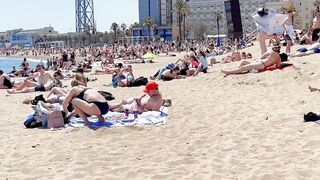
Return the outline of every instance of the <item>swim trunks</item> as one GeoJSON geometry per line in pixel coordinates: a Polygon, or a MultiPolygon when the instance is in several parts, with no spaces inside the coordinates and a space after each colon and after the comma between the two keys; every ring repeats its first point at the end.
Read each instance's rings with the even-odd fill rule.
{"type": "Polygon", "coordinates": [[[45,91],[46,91],[44,86],[42,85],[37,85],[35,88],[36,93],[38,91],[44,92],[45,91]]]}
{"type": "Polygon", "coordinates": [[[306,48],[301,48],[296,51],[300,52],[307,52],[309,50],[306,48]]]}
{"type": "Polygon", "coordinates": [[[320,29],[318,28],[316,29],[314,29],[312,33],[312,41],[317,41],[319,39],[319,35],[318,34],[320,33],[320,29]]]}

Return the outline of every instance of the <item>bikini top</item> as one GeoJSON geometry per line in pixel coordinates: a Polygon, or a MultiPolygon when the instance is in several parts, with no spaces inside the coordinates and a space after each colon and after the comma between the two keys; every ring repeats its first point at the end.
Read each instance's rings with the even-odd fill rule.
{"type": "Polygon", "coordinates": [[[82,100],[84,100],[84,96],[85,92],[90,88],[86,88],[82,90],[79,94],[79,95],[76,96],[76,98],[78,98],[82,100]]]}

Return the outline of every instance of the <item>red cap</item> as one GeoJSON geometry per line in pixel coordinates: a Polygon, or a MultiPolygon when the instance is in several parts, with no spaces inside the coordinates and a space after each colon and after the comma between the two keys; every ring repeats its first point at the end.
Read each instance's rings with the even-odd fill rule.
{"type": "Polygon", "coordinates": [[[154,90],[158,88],[158,84],[156,82],[152,81],[151,81],[147,83],[145,88],[144,91],[146,93],[147,93],[151,90],[154,90]]]}

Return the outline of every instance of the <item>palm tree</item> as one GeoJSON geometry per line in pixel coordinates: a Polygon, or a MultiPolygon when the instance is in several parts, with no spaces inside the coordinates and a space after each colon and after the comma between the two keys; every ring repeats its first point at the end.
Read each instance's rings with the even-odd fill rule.
{"type": "Polygon", "coordinates": [[[119,25],[118,24],[114,22],[114,24],[113,22],[110,29],[113,31],[114,35],[114,41],[116,42],[117,41],[117,37],[119,29],[119,25]]]}
{"type": "Polygon", "coordinates": [[[189,14],[190,14],[190,9],[187,3],[183,0],[176,0],[174,4],[174,11],[177,15],[179,31],[179,39],[178,39],[181,43],[182,31],[182,26],[181,28],[183,18],[189,14]]]}
{"type": "Polygon", "coordinates": [[[145,27],[148,29],[148,37],[150,41],[150,29],[154,27],[155,24],[153,20],[149,15],[147,18],[145,18],[143,25],[145,27]]]}

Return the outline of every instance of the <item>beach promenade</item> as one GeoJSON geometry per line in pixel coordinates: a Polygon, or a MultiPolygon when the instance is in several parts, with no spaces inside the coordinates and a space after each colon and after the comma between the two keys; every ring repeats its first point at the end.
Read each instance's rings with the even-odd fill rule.
{"type": "MultiPolygon", "coordinates": [[[[315,123],[303,123],[303,114],[312,111],[320,113],[320,92],[311,93],[308,88],[309,85],[320,87],[320,75],[319,71],[320,63],[318,54],[304,57],[291,59],[296,68],[289,67],[283,70],[260,73],[253,73],[224,77],[220,70],[236,67],[240,63],[222,64],[217,64],[210,68],[208,74],[167,82],[159,81],[159,86],[164,98],[172,100],[167,125],[155,127],[102,128],[97,130],[82,128],[54,130],[42,129],[25,129],[22,122],[32,110],[29,105],[23,105],[22,101],[28,97],[33,97],[38,93],[26,94],[8,95],[4,89],[0,91],[0,109],[1,113],[0,130],[0,179],[185,179],[316,179],[320,178],[320,156],[319,125],[315,123]]],[[[116,97],[115,102],[119,102],[123,99],[131,97],[140,96],[143,92],[143,87],[131,88],[115,88],[102,86],[111,82],[111,75],[94,76],[89,77],[98,77],[97,81],[89,83],[89,87],[110,92],[116,97]]],[[[148,77],[153,74],[161,67],[171,62],[175,62],[181,54],[176,57],[158,57],[153,64],[133,64],[134,72],[137,77],[141,75],[148,77]]],[[[242,50],[253,54],[253,58],[258,58],[260,53],[259,45],[242,50]]],[[[295,45],[292,50],[302,47],[295,45]]],[[[69,87],[70,81],[64,81],[69,87]]]]}

